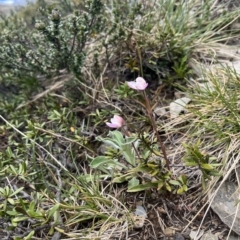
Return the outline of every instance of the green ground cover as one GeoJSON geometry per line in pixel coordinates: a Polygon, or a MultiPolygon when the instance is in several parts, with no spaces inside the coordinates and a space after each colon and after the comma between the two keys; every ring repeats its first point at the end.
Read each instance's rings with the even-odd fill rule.
{"type": "Polygon", "coordinates": [[[206,203],[206,195],[214,185],[232,176],[239,159],[239,79],[237,68],[232,68],[232,63],[238,63],[239,58],[236,46],[238,42],[240,9],[234,2],[228,3],[212,0],[203,2],[199,0],[156,0],[139,2],[134,0],[121,1],[115,0],[62,0],[58,2],[39,0],[36,4],[1,17],[0,25],[0,217],[3,223],[0,227],[0,236],[10,236],[15,239],[130,239],[137,235],[142,239],[162,239],[166,233],[159,223],[161,217],[165,228],[178,224],[178,231],[184,233],[192,227],[201,207],[206,203]],[[142,217],[134,215],[137,205],[144,206],[150,213],[151,230],[135,231],[142,217]],[[170,106],[181,95],[191,100],[182,113],[172,118],[170,106]],[[143,77],[148,85],[139,90],[130,83],[138,77],[143,77]],[[122,117],[124,124],[117,122],[117,129],[107,126],[115,114],[122,117]],[[166,207],[160,218],[155,203],[166,207]]]}

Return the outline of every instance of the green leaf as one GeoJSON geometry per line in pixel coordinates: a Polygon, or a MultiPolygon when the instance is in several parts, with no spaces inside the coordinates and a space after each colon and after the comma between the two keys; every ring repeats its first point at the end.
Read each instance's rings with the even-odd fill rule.
{"type": "Polygon", "coordinates": [[[182,174],[179,178],[179,180],[182,182],[180,183],[186,184],[187,182],[187,178],[185,174],[182,174]]]}
{"type": "Polygon", "coordinates": [[[145,159],[146,159],[150,156],[151,152],[152,151],[146,150],[145,151],[142,156],[144,160],[145,159]]]}
{"type": "Polygon", "coordinates": [[[206,190],[206,185],[205,178],[203,176],[201,180],[202,182],[203,191],[204,190],[206,190]]]}
{"type": "Polygon", "coordinates": [[[79,177],[79,179],[80,179],[87,182],[91,182],[95,180],[102,179],[109,177],[109,174],[96,174],[95,172],[95,175],[90,174],[86,174],[79,177]]]}
{"type": "Polygon", "coordinates": [[[183,191],[186,192],[188,191],[188,189],[187,185],[183,185],[183,187],[181,187],[185,190],[183,191]]]}
{"type": "Polygon", "coordinates": [[[61,117],[61,115],[58,111],[54,110],[52,111],[54,112],[56,116],[61,117]]]}
{"type": "Polygon", "coordinates": [[[10,147],[7,147],[6,152],[9,157],[13,157],[14,156],[12,151],[10,147]]]}
{"type": "Polygon", "coordinates": [[[120,176],[122,177],[117,177],[113,179],[113,183],[122,183],[126,181],[126,177],[124,176],[120,176]]]}
{"type": "Polygon", "coordinates": [[[32,210],[28,209],[29,210],[26,210],[28,216],[32,218],[35,218],[44,220],[44,217],[42,213],[38,211],[38,213],[36,210],[32,210]]]}
{"type": "Polygon", "coordinates": [[[170,180],[169,183],[173,185],[180,186],[181,186],[180,182],[179,182],[175,180],[170,180]]]}
{"type": "Polygon", "coordinates": [[[109,159],[104,156],[99,156],[95,158],[91,161],[90,166],[90,167],[95,168],[99,168],[97,169],[103,170],[111,167],[115,168],[117,166],[121,168],[122,170],[122,168],[126,169],[128,168],[124,165],[118,162],[118,159],[109,159]]]}
{"type": "Polygon", "coordinates": [[[10,198],[7,199],[7,200],[10,204],[14,205],[15,203],[14,199],[10,198]]]}
{"type": "Polygon", "coordinates": [[[133,177],[128,183],[128,189],[130,189],[139,185],[140,182],[139,181],[136,177],[133,177]]]}
{"type": "Polygon", "coordinates": [[[220,174],[219,171],[215,170],[213,170],[208,173],[212,176],[222,176],[221,172],[220,174]]]}
{"type": "Polygon", "coordinates": [[[184,191],[183,187],[182,187],[177,190],[177,194],[179,194],[179,195],[183,193],[184,191]]]}
{"type": "Polygon", "coordinates": [[[155,183],[151,183],[141,184],[139,185],[134,187],[128,188],[127,192],[137,192],[142,191],[153,188],[157,188],[158,186],[158,182],[153,182],[155,183]]]}
{"type": "Polygon", "coordinates": [[[200,164],[200,166],[204,169],[208,170],[212,170],[214,167],[210,164],[200,164]]]}
{"type": "Polygon", "coordinates": [[[158,156],[161,156],[161,154],[158,150],[154,149],[153,148],[153,153],[158,156]]]}
{"type": "Polygon", "coordinates": [[[18,211],[17,213],[14,209],[13,211],[6,211],[7,214],[11,216],[15,216],[18,215],[18,211]]]}
{"type": "Polygon", "coordinates": [[[110,135],[113,140],[116,140],[113,142],[117,142],[120,147],[123,143],[124,145],[124,139],[122,133],[116,130],[111,132],[110,131],[110,135]]]}
{"type": "Polygon", "coordinates": [[[167,183],[165,183],[165,187],[170,193],[172,190],[171,186],[167,183]]]}
{"type": "Polygon", "coordinates": [[[55,228],[51,227],[48,233],[49,235],[53,235],[54,233],[54,229],[55,228]]]}
{"type": "Polygon", "coordinates": [[[4,196],[5,194],[5,189],[4,188],[0,188],[0,194],[1,192],[4,196]]]}
{"type": "Polygon", "coordinates": [[[23,216],[25,217],[17,217],[13,218],[11,222],[12,222],[12,225],[16,227],[18,223],[19,222],[27,220],[29,217],[23,216]]]}
{"type": "Polygon", "coordinates": [[[59,220],[59,213],[57,210],[56,212],[54,212],[53,217],[54,221],[53,219],[53,224],[56,225],[59,220]]]}
{"type": "Polygon", "coordinates": [[[189,162],[185,161],[185,165],[188,166],[197,166],[198,164],[194,162],[190,162],[189,160],[189,162]]]}
{"type": "Polygon", "coordinates": [[[30,232],[27,236],[22,239],[24,240],[31,240],[32,236],[34,235],[35,231],[34,230],[30,232]]]}
{"type": "Polygon", "coordinates": [[[157,190],[159,190],[164,186],[164,182],[163,181],[159,181],[158,183],[157,190]]]}
{"type": "Polygon", "coordinates": [[[158,174],[159,172],[159,168],[156,169],[152,172],[151,173],[152,177],[158,174]]]}
{"type": "Polygon", "coordinates": [[[10,170],[11,169],[14,174],[17,174],[17,170],[13,165],[9,165],[10,170]]]}
{"type": "Polygon", "coordinates": [[[91,161],[90,166],[92,168],[97,168],[101,165],[107,162],[109,159],[108,159],[104,156],[99,156],[95,158],[91,161]]]}
{"type": "Polygon", "coordinates": [[[147,166],[152,169],[155,169],[159,167],[157,164],[153,163],[147,163],[147,166]]]}
{"type": "Polygon", "coordinates": [[[124,174],[126,175],[122,175],[114,178],[113,181],[115,183],[121,183],[127,181],[133,177],[132,174],[124,174]]]}
{"type": "Polygon", "coordinates": [[[101,139],[102,142],[116,149],[120,149],[121,147],[118,142],[117,142],[110,138],[98,138],[101,139]]]}
{"type": "Polygon", "coordinates": [[[211,166],[215,167],[222,166],[222,164],[220,163],[211,163],[211,166]]]}
{"type": "Polygon", "coordinates": [[[65,233],[64,229],[63,229],[56,227],[55,226],[55,230],[56,230],[61,233],[65,233]]]}
{"type": "Polygon", "coordinates": [[[114,161],[110,159],[109,159],[104,156],[99,156],[95,158],[91,161],[90,166],[90,167],[94,168],[98,168],[100,165],[108,163],[114,161]]]}
{"type": "Polygon", "coordinates": [[[35,212],[35,211],[36,202],[35,201],[31,201],[30,206],[29,204],[29,209],[27,210],[35,212]]]}
{"type": "Polygon", "coordinates": [[[52,207],[52,208],[48,211],[47,216],[48,221],[54,213],[59,209],[60,204],[58,203],[52,207]]]}
{"type": "Polygon", "coordinates": [[[22,187],[18,189],[17,190],[10,194],[10,198],[11,197],[17,194],[23,190],[25,188],[23,187],[22,187]]]}
{"type": "Polygon", "coordinates": [[[135,143],[137,146],[136,141],[137,140],[136,137],[127,137],[125,141],[122,145],[132,145],[130,144],[135,143]]]}
{"type": "Polygon", "coordinates": [[[127,162],[131,164],[132,166],[136,166],[136,164],[135,151],[133,150],[131,145],[124,145],[126,146],[122,146],[122,150],[121,153],[127,162]]]}

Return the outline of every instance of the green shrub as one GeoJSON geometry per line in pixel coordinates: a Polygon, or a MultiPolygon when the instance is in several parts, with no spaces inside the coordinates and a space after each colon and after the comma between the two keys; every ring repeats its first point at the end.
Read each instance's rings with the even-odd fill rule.
{"type": "Polygon", "coordinates": [[[0,69],[2,73],[7,73],[13,76],[22,77],[31,77],[36,78],[40,75],[49,76],[53,76],[65,70],[76,75],[80,74],[82,65],[87,54],[86,47],[87,42],[95,35],[101,31],[104,25],[102,14],[103,10],[103,5],[100,0],[86,1],[86,10],[79,9],[73,10],[75,7],[70,5],[70,1],[65,1],[65,7],[68,5],[70,14],[62,15],[61,11],[56,8],[48,7],[39,9],[40,13],[39,17],[34,17],[32,25],[18,19],[16,19],[14,27],[9,22],[9,18],[6,18],[3,23],[5,26],[0,36],[0,69]],[[35,28],[31,28],[34,23],[35,28]]]}

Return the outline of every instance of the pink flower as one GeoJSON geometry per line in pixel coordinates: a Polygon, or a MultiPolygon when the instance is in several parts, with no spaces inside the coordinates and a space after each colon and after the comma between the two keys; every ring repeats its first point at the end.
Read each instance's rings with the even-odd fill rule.
{"type": "Polygon", "coordinates": [[[136,81],[127,82],[127,85],[131,88],[137,90],[145,90],[145,89],[148,85],[148,84],[142,77],[138,77],[137,79],[136,77],[136,81]]]}
{"type": "Polygon", "coordinates": [[[110,119],[111,123],[109,122],[108,122],[105,124],[111,128],[118,128],[122,127],[122,126],[124,122],[123,118],[117,115],[114,115],[113,119],[112,117],[111,120],[110,119]]]}

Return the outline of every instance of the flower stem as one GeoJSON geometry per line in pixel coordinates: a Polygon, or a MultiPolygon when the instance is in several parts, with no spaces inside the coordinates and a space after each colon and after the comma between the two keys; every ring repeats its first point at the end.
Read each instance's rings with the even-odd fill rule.
{"type": "Polygon", "coordinates": [[[166,153],[165,147],[157,130],[157,128],[156,123],[154,117],[153,119],[152,109],[150,105],[150,103],[145,91],[143,91],[143,95],[145,100],[146,107],[148,114],[149,117],[152,123],[153,129],[157,138],[161,151],[162,149],[163,156],[165,160],[167,169],[170,170],[170,163],[166,153]]]}

